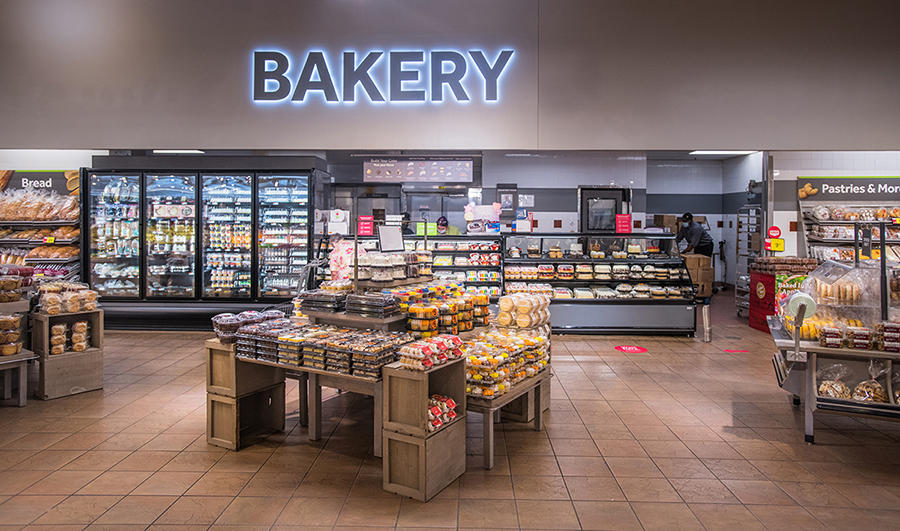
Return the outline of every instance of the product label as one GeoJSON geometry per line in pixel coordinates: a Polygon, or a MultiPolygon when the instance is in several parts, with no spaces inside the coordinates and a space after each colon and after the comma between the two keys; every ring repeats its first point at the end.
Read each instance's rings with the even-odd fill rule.
{"type": "Polygon", "coordinates": [[[801,176],[797,178],[798,192],[798,198],[802,201],[814,201],[818,202],[839,201],[895,201],[900,192],[900,176],[828,176],[806,177],[801,176]]]}

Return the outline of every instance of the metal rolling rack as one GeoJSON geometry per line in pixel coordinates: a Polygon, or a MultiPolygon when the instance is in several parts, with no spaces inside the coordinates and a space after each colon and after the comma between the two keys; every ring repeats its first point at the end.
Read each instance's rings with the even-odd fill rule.
{"type": "MultiPolygon", "coordinates": [[[[777,349],[772,360],[778,385],[792,394],[794,406],[799,406],[802,399],[805,421],[805,442],[814,444],[814,413],[822,411],[890,420],[900,420],[900,405],[894,396],[892,381],[896,365],[900,365],[900,354],[886,351],[823,347],[816,341],[801,341],[797,333],[793,339],[776,316],[769,316],[767,321],[777,349]],[[870,402],[825,397],[818,395],[817,374],[819,359],[830,360],[856,361],[881,360],[886,366],[885,388],[888,398],[888,403],[870,402]]],[[[889,320],[891,304],[888,283],[888,271],[885,253],[885,228],[890,222],[850,222],[854,227],[855,266],[859,267],[860,232],[863,228],[876,226],[880,228],[879,244],[881,249],[879,277],[880,316],[883,321],[889,320]]],[[[806,305],[802,304],[794,321],[795,330],[800,328],[806,316],[806,305]]]]}
{"type": "Polygon", "coordinates": [[[750,279],[749,266],[755,258],[759,256],[759,250],[754,248],[752,237],[756,233],[761,240],[762,216],[762,207],[758,205],[744,205],[738,209],[737,220],[735,273],[735,302],[737,317],[744,317],[748,315],[750,303],[750,279]]]}

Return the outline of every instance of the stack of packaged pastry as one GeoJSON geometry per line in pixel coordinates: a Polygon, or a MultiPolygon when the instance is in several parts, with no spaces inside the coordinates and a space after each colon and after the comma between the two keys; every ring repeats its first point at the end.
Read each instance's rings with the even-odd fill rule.
{"type": "Polygon", "coordinates": [[[505,329],[494,329],[480,334],[477,338],[464,344],[463,349],[466,359],[467,383],[467,394],[476,397],[493,398],[504,394],[510,390],[512,386],[528,377],[533,377],[549,365],[549,336],[539,333],[523,332],[505,329]]]}
{"type": "Polygon", "coordinates": [[[451,360],[456,359],[462,356],[460,348],[462,342],[458,336],[444,334],[408,343],[400,347],[398,351],[402,367],[412,370],[428,370],[435,366],[444,364],[451,360]]]}
{"type": "Polygon", "coordinates": [[[87,350],[89,343],[89,323],[86,321],[77,321],[70,323],[57,323],[50,326],[50,355],[58,355],[68,351],[81,352],[87,350]]]}
{"type": "Polygon", "coordinates": [[[549,322],[550,316],[549,310],[550,298],[544,295],[519,293],[504,296],[499,299],[499,311],[495,321],[497,325],[505,327],[522,328],[530,328],[540,326],[549,322]]]}
{"type": "Polygon", "coordinates": [[[98,306],[98,292],[88,289],[86,284],[64,281],[55,281],[41,284],[38,288],[40,295],[40,308],[41,312],[51,315],[63,313],[71,313],[96,310],[98,306]]]}
{"type": "Polygon", "coordinates": [[[446,396],[435,394],[430,397],[428,407],[428,419],[426,423],[426,430],[429,432],[437,431],[457,418],[456,408],[457,404],[452,398],[446,396]]]}
{"type": "Polygon", "coordinates": [[[8,221],[12,220],[19,221],[66,221],[77,220],[79,215],[78,198],[73,196],[62,196],[54,192],[50,193],[33,191],[28,188],[0,193],[0,220],[8,221]]]}
{"type": "Polygon", "coordinates": [[[21,316],[16,314],[2,314],[0,317],[0,355],[14,355],[21,351],[22,345],[20,334],[21,334],[21,316]]]}

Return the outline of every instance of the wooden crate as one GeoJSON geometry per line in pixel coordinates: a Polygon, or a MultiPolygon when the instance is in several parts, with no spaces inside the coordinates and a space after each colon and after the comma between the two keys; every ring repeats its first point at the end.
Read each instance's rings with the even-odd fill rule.
{"type": "Polygon", "coordinates": [[[465,472],[466,466],[466,433],[465,414],[461,412],[460,416],[453,422],[426,437],[417,437],[385,430],[383,432],[383,489],[390,492],[411,497],[420,501],[428,501],[465,472]]]}
{"type": "MultiPolygon", "coordinates": [[[[501,418],[510,421],[527,423],[533,421],[535,412],[534,407],[534,391],[530,390],[529,392],[506,405],[501,410],[501,418]]],[[[550,381],[548,380],[541,383],[541,400],[542,411],[547,411],[550,407],[550,381]]]]}
{"type": "Polygon", "coordinates": [[[207,392],[231,398],[241,397],[272,386],[285,381],[285,372],[283,368],[245,362],[235,359],[235,344],[223,344],[217,339],[210,339],[205,342],[207,353],[207,392]]]}
{"type": "Polygon", "coordinates": [[[460,416],[465,410],[466,402],[465,387],[465,360],[461,358],[425,371],[406,370],[398,361],[382,368],[383,388],[383,429],[423,438],[428,433],[426,429],[428,404],[429,397],[434,394],[438,394],[450,397],[457,403],[456,413],[460,416]]]}
{"type": "Polygon", "coordinates": [[[285,424],[285,384],[283,382],[238,398],[228,397],[207,393],[207,440],[209,444],[233,450],[237,450],[255,442],[263,436],[273,432],[283,431],[285,424]]]}
{"type": "Polygon", "coordinates": [[[35,397],[46,400],[72,395],[103,388],[103,353],[101,349],[92,347],[83,352],[75,352],[52,356],[44,356],[39,358],[39,377],[35,397]]]}
{"type": "MultiPolygon", "coordinates": [[[[103,346],[104,324],[104,314],[102,309],[97,310],[51,315],[36,313],[32,314],[32,348],[37,355],[41,357],[50,356],[50,327],[55,324],[62,323],[70,324],[79,321],[88,321],[90,331],[89,336],[89,347],[102,350],[103,346]]],[[[72,354],[70,352],[65,352],[59,356],[72,354]]]]}

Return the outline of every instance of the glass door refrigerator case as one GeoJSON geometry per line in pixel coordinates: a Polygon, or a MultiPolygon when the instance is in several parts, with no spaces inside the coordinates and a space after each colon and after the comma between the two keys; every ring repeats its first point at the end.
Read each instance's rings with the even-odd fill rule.
{"type": "Polygon", "coordinates": [[[251,292],[252,252],[253,248],[252,175],[202,175],[201,201],[202,205],[202,237],[201,244],[203,276],[202,283],[202,296],[206,298],[250,298],[251,292]]]}
{"type": "Polygon", "coordinates": [[[307,261],[309,242],[309,177],[305,175],[257,174],[258,229],[258,284],[260,297],[287,297],[293,295],[297,288],[303,268],[307,261]]]}
{"type": "Polygon", "coordinates": [[[103,297],[126,298],[138,298],[140,294],[140,210],[141,174],[91,173],[89,177],[88,202],[90,224],[89,249],[89,276],[92,287],[103,297]]]}
{"type": "Polygon", "coordinates": [[[190,298],[195,296],[196,208],[197,176],[189,174],[145,174],[145,196],[146,222],[145,245],[146,268],[145,295],[149,298],[190,298]]]}

